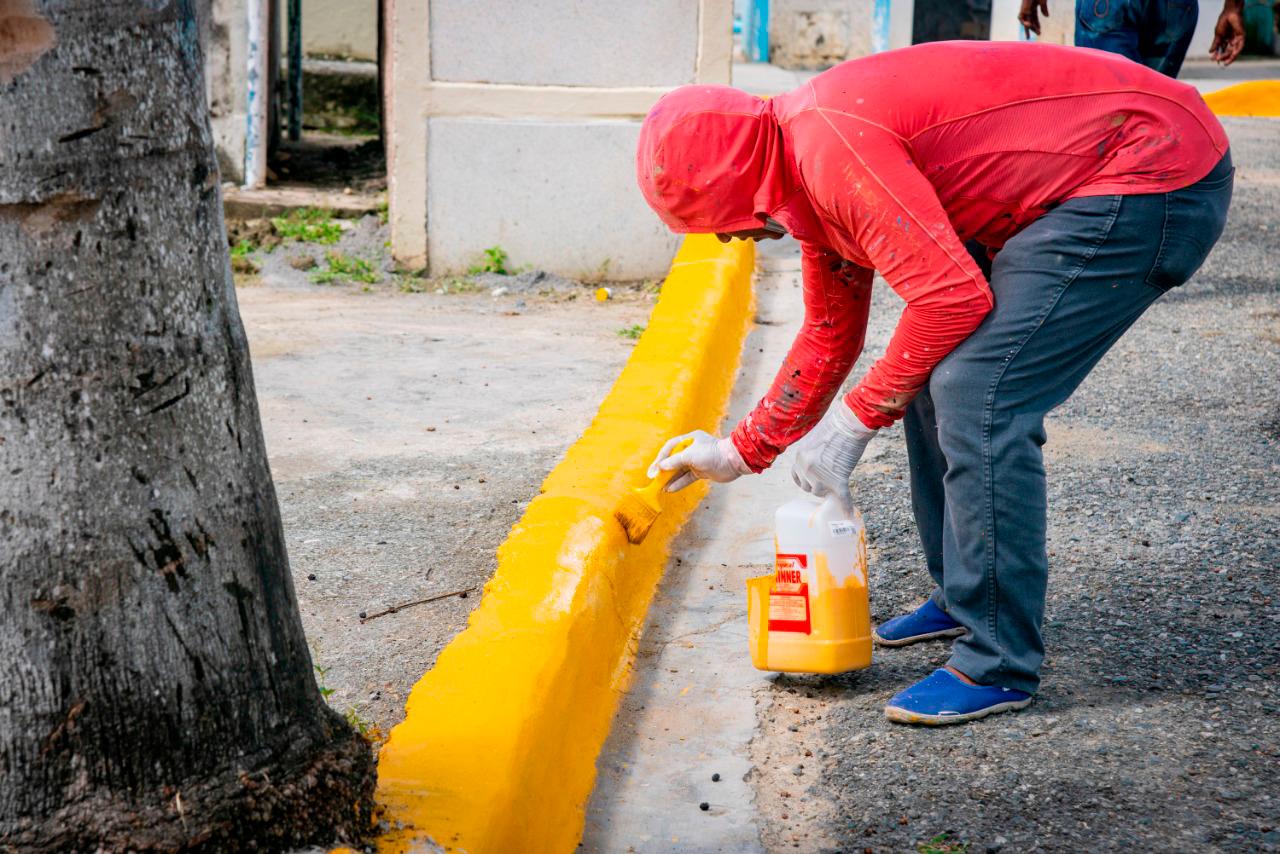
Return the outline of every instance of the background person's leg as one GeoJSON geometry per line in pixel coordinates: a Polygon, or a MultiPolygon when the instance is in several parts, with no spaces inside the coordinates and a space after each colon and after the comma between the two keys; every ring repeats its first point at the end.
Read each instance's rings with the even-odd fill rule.
{"type": "Polygon", "coordinates": [[[1140,47],[1140,21],[1145,0],[1076,0],[1075,46],[1103,50],[1124,56],[1136,62],[1144,62],[1140,47]]]}
{"type": "Polygon", "coordinates": [[[1143,63],[1162,74],[1176,78],[1178,74],[1195,31],[1198,18],[1198,3],[1194,0],[1144,0],[1147,11],[1141,23],[1140,42],[1139,48],[1143,63]]]}
{"type": "Polygon", "coordinates": [[[955,643],[950,664],[978,682],[1034,692],[1044,651],[1040,633],[1047,577],[1045,540],[1046,494],[1041,447],[1045,440],[1043,415],[1067,399],[1105,352],[1164,290],[1191,277],[1220,234],[1230,196],[1230,165],[1227,159],[1225,179],[1218,169],[1196,187],[1164,195],[1089,198],[1068,201],[1029,226],[997,255],[991,282],[996,306],[977,331],[936,368],[929,385],[947,469],[944,481],[947,522],[944,532],[945,596],[951,614],[971,631],[955,643]]]}

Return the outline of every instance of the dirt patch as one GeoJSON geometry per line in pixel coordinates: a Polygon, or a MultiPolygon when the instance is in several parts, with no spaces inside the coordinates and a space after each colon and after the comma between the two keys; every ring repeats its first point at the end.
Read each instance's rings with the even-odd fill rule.
{"type": "Polygon", "coordinates": [[[395,273],[387,256],[385,227],[374,216],[345,226],[332,245],[287,240],[273,252],[256,250],[246,256],[260,268],[237,293],[249,338],[269,457],[280,501],[296,589],[314,659],[330,704],[377,737],[401,719],[406,693],[465,623],[494,567],[494,552],[548,473],[591,418],[635,344],[619,331],[645,324],[655,296],[634,286],[615,286],[612,300],[596,301],[593,286],[575,284],[544,296],[535,290],[496,296],[481,285],[449,291],[429,281],[395,273]],[[326,269],[329,251],[367,260],[377,275],[373,282],[314,284],[314,270],[296,269],[291,259],[310,256],[326,269]],[[361,618],[410,601],[471,588],[477,589],[361,622],[361,618]]]}
{"type": "Polygon", "coordinates": [[[829,757],[827,744],[813,737],[813,730],[829,712],[833,697],[819,695],[824,679],[780,674],[768,677],[769,684],[756,690],[757,715],[763,726],[751,743],[751,782],[758,794],[756,801],[762,842],[766,850],[775,851],[791,848],[809,851],[826,850],[837,845],[839,839],[830,831],[839,822],[831,801],[812,787],[822,776],[829,757]]]}

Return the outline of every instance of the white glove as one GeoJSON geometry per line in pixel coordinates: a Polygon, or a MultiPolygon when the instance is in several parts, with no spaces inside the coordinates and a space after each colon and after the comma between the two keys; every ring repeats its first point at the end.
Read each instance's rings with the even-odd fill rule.
{"type": "Polygon", "coordinates": [[[668,492],[674,492],[684,488],[698,479],[705,479],[725,484],[751,472],[729,437],[717,438],[701,429],[667,440],[648,469],[648,477],[657,477],[660,471],[682,471],[664,489],[668,492]],[[671,455],[671,450],[686,439],[692,439],[692,445],[677,453],[671,455]]]}
{"type": "Polygon", "coordinates": [[[792,469],[793,481],[805,491],[820,497],[834,494],[847,507],[852,505],[849,481],[852,473],[867,445],[877,431],[864,425],[841,398],[831,405],[820,422],[807,434],[795,444],[796,454],[792,469]]]}

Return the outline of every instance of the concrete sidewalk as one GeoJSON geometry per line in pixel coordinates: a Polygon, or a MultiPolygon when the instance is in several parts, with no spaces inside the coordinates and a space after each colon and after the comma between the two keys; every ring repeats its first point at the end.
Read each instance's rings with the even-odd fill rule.
{"type": "MultiPolygon", "coordinates": [[[[758,477],[744,479],[730,489],[714,488],[677,539],[667,571],[651,609],[637,656],[635,681],[623,702],[598,765],[599,776],[588,814],[582,850],[594,852],[635,851],[703,851],[748,852],[761,850],[754,806],[749,744],[756,730],[756,692],[765,675],[753,669],[747,656],[745,578],[772,571],[772,506],[796,490],[780,465],[758,477]]],[[[730,423],[750,409],[767,388],[803,314],[796,283],[798,257],[790,240],[779,254],[777,245],[759,245],[756,326],[746,341],[738,382],[730,406],[730,423]]]]}

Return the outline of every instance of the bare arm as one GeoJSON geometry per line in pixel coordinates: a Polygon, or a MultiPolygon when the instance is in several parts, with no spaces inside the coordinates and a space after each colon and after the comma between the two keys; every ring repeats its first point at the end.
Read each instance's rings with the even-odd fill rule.
{"type": "Polygon", "coordinates": [[[1018,17],[1019,22],[1023,25],[1025,34],[1029,36],[1033,33],[1038,36],[1041,32],[1041,27],[1039,15],[1049,16],[1048,5],[1048,0],[1022,0],[1021,6],[1018,17]]]}

